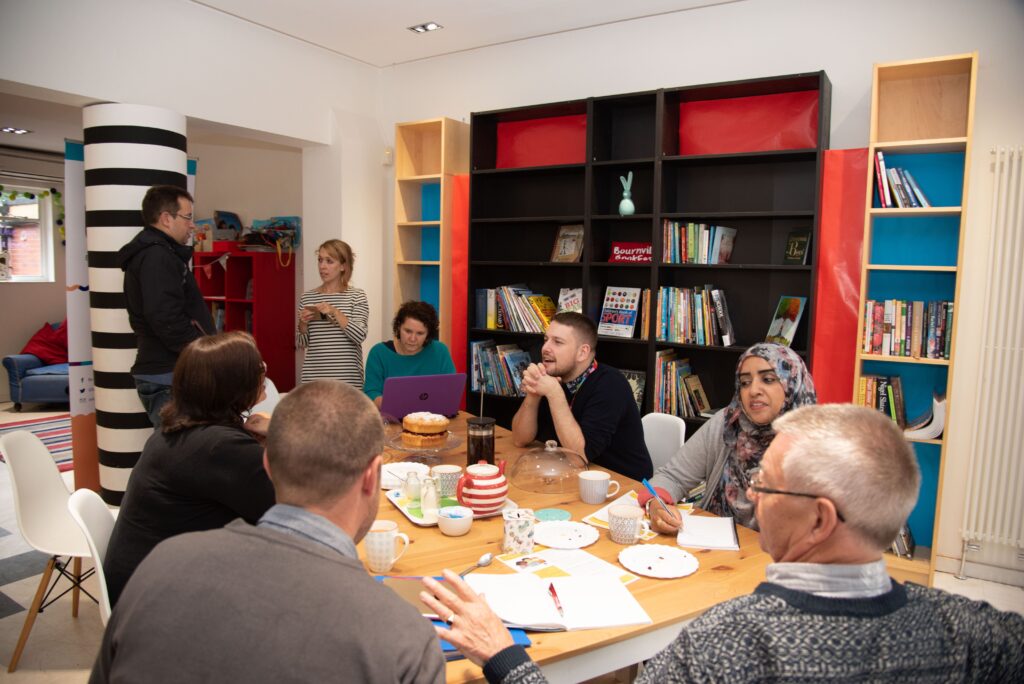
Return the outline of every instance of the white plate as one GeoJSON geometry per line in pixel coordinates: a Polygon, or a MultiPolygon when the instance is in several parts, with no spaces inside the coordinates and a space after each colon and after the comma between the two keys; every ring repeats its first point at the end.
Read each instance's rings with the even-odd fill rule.
{"type": "Polygon", "coordinates": [[[686,551],[677,547],[658,544],[646,544],[629,546],[621,551],[618,557],[619,562],[626,568],[635,573],[649,577],[665,579],[683,577],[694,573],[699,568],[699,562],[693,555],[686,551]]]}
{"type": "Polygon", "coordinates": [[[535,528],[534,537],[535,542],[544,546],[555,549],[578,549],[589,545],[597,541],[599,537],[598,529],[584,523],[569,521],[547,521],[538,523],[535,528]]]}
{"type": "Polygon", "coordinates": [[[408,462],[395,462],[382,465],[381,487],[384,489],[400,489],[403,485],[407,476],[411,472],[415,472],[421,480],[429,474],[430,467],[422,463],[408,462]]]}

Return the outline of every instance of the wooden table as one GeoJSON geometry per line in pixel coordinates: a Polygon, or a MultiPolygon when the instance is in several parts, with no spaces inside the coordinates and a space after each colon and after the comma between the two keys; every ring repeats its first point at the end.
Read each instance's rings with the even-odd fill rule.
{"type": "MultiPolygon", "coordinates": [[[[748,594],[763,580],[770,558],[759,547],[756,532],[739,526],[740,551],[691,550],[701,563],[698,572],[688,577],[671,580],[643,578],[628,587],[653,620],[650,625],[566,632],[528,634],[534,644],[527,650],[552,682],[576,682],[610,672],[651,657],[674,639],[684,624],[714,605],[734,597],[748,594]]],[[[378,518],[397,521],[412,543],[388,574],[405,576],[440,575],[442,568],[463,569],[473,564],[485,551],[500,555],[504,526],[500,516],[475,520],[469,533],[460,537],[446,537],[436,526],[422,527],[412,524],[400,511],[382,496],[378,518]]],[[[536,509],[555,507],[568,510],[576,521],[602,507],[582,503],[575,488],[566,494],[535,494],[510,485],[509,497],[521,507],[536,509]]],[[[464,658],[447,664],[447,682],[484,682],[481,669],[464,658]]],[[[507,459],[509,469],[525,450],[514,447],[509,430],[496,427],[496,460],[507,459]]],[[[452,420],[451,431],[463,438],[463,445],[442,455],[444,462],[466,466],[466,413],[452,420]]],[[[618,554],[624,547],[611,541],[602,529],[599,541],[584,550],[615,564],[618,554]]],[[[622,486],[621,492],[643,489],[640,484],[615,472],[611,474],[622,486]]],[[[479,572],[513,572],[498,560],[479,572]]],[[[388,450],[384,462],[399,461],[409,454],[388,450]]],[[[649,543],[675,544],[672,538],[663,536],[649,543]]]]}

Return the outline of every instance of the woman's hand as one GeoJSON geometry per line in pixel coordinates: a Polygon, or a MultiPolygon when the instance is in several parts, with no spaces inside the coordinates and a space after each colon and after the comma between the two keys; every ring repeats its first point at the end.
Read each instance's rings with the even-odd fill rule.
{"type": "Polygon", "coordinates": [[[256,438],[261,444],[265,441],[270,422],[270,415],[260,412],[251,414],[244,424],[244,429],[256,438]]]}
{"type": "Polygon", "coordinates": [[[443,574],[445,581],[443,585],[429,576],[422,580],[428,591],[420,592],[420,599],[442,619],[450,623],[450,629],[435,627],[438,636],[450,642],[472,662],[481,667],[497,653],[514,644],[511,634],[482,598],[460,577],[450,569],[444,569],[443,574]]]}
{"type": "Polygon", "coordinates": [[[668,505],[668,512],[657,502],[659,501],[652,498],[646,503],[647,510],[651,523],[651,529],[660,534],[677,534],[682,527],[682,516],[679,510],[674,506],[668,505]]]}

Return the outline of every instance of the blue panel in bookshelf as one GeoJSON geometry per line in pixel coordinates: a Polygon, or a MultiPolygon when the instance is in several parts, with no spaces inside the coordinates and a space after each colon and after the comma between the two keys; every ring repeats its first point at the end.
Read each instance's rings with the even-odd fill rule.
{"type": "Polygon", "coordinates": [[[921,473],[921,483],[918,501],[909,518],[909,525],[916,544],[923,546],[931,546],[933,536],[939,473],[940,461],[940,446],[931,444],[914,443],[914,447],[921,473]]]}
{"type": "MultiPolygon", "coordinates": [[[[884,153],[886,167],[909,169],[919,187],[932,206],[961,206],[964,175],[964,152],[947,153],[896,154],[884,153]]],[[[876,183],[874,206],[879,208],[876,183]]]]}
{"type": "Polygon", "coordinates": [[[903,390],[906,416],[909,422],[932,408],[933,393],[944,394],[947,384],[948,366],[928,364],[872,361],[865,361],[861,369],[864,375],[900,376],[903,390]]]}
{"type": "Polygon", "coordinates": [[[439,227],[435,226],[421,228],[421,260],[428,261],[440,261],[440,234],[439,227]]]}
{"type": "Polygon", "coordinates": [[[930,301],[937,300],[953,300],[956,278],[956,274],[951,272],[887,271],[870,271],[866,298],[875,300],[898,299],[930,301]]]}
{"type": "Polygon", "coordinates": [[[888,217],[876,217],[873,222],[870,264],[879,265],[953,266],[957,265],[960,216],[926,217],[914,216],[888,217]]]}
{"type": "Polygon", "coordinates": [[[421,221],[440,221],[440,183],[429,183],[421,186],[421,221]]]}
{"type": "Polygon", "coordinates": [[[428,302],[433,305],[435,309],[440,310],[439,297],[439,268],[436,266],[422,266],[420,269],[420,285],[419,300],[428,302]]]}

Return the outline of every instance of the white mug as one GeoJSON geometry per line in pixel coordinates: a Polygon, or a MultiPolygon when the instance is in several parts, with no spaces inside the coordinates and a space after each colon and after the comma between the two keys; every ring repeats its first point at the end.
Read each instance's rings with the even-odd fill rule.
{"type": "Polygon", "coordinates": [[[438,495],[443,498],[451,498],[455,496],[457,484],[462,474],[462,468],[457,465],[440,464],[433,467],[430,472],[432,476],[436,478],[438,495]]]}
{"type": "Polygon", "coordinates": [[[644,510],[638,506],[632,505],[617,505],[611,507],[608,512],[609,524],[609,534],[612,541],[621,544],[635,544],[645,532],[649,531],[649,524],[644,518],[644,510]]]}
{"type": "Polygon", "coordinates": [[[601,504],[620,490],[620,484],[616,481],[610,480],[610,476],[607,472],[594,470],[588,470],[578,473],[580,498],[584,503],[593,504],[601,504]],[[615,489],[610,489],[613,484],[615,489]]]}
{"type": "Polygon", "coordinates": [[[398,532],[398,523],[388,520],[376,520],[365,537],[364,544],[367,565],[372,572],[379,573],[385,573],[389,571],[397,560],[402,556],[407,549],[410,542],[409,538],[406,534],[398,532]],[[402,549],[396,553],[396,540],[402,540],[402,549]]]}

